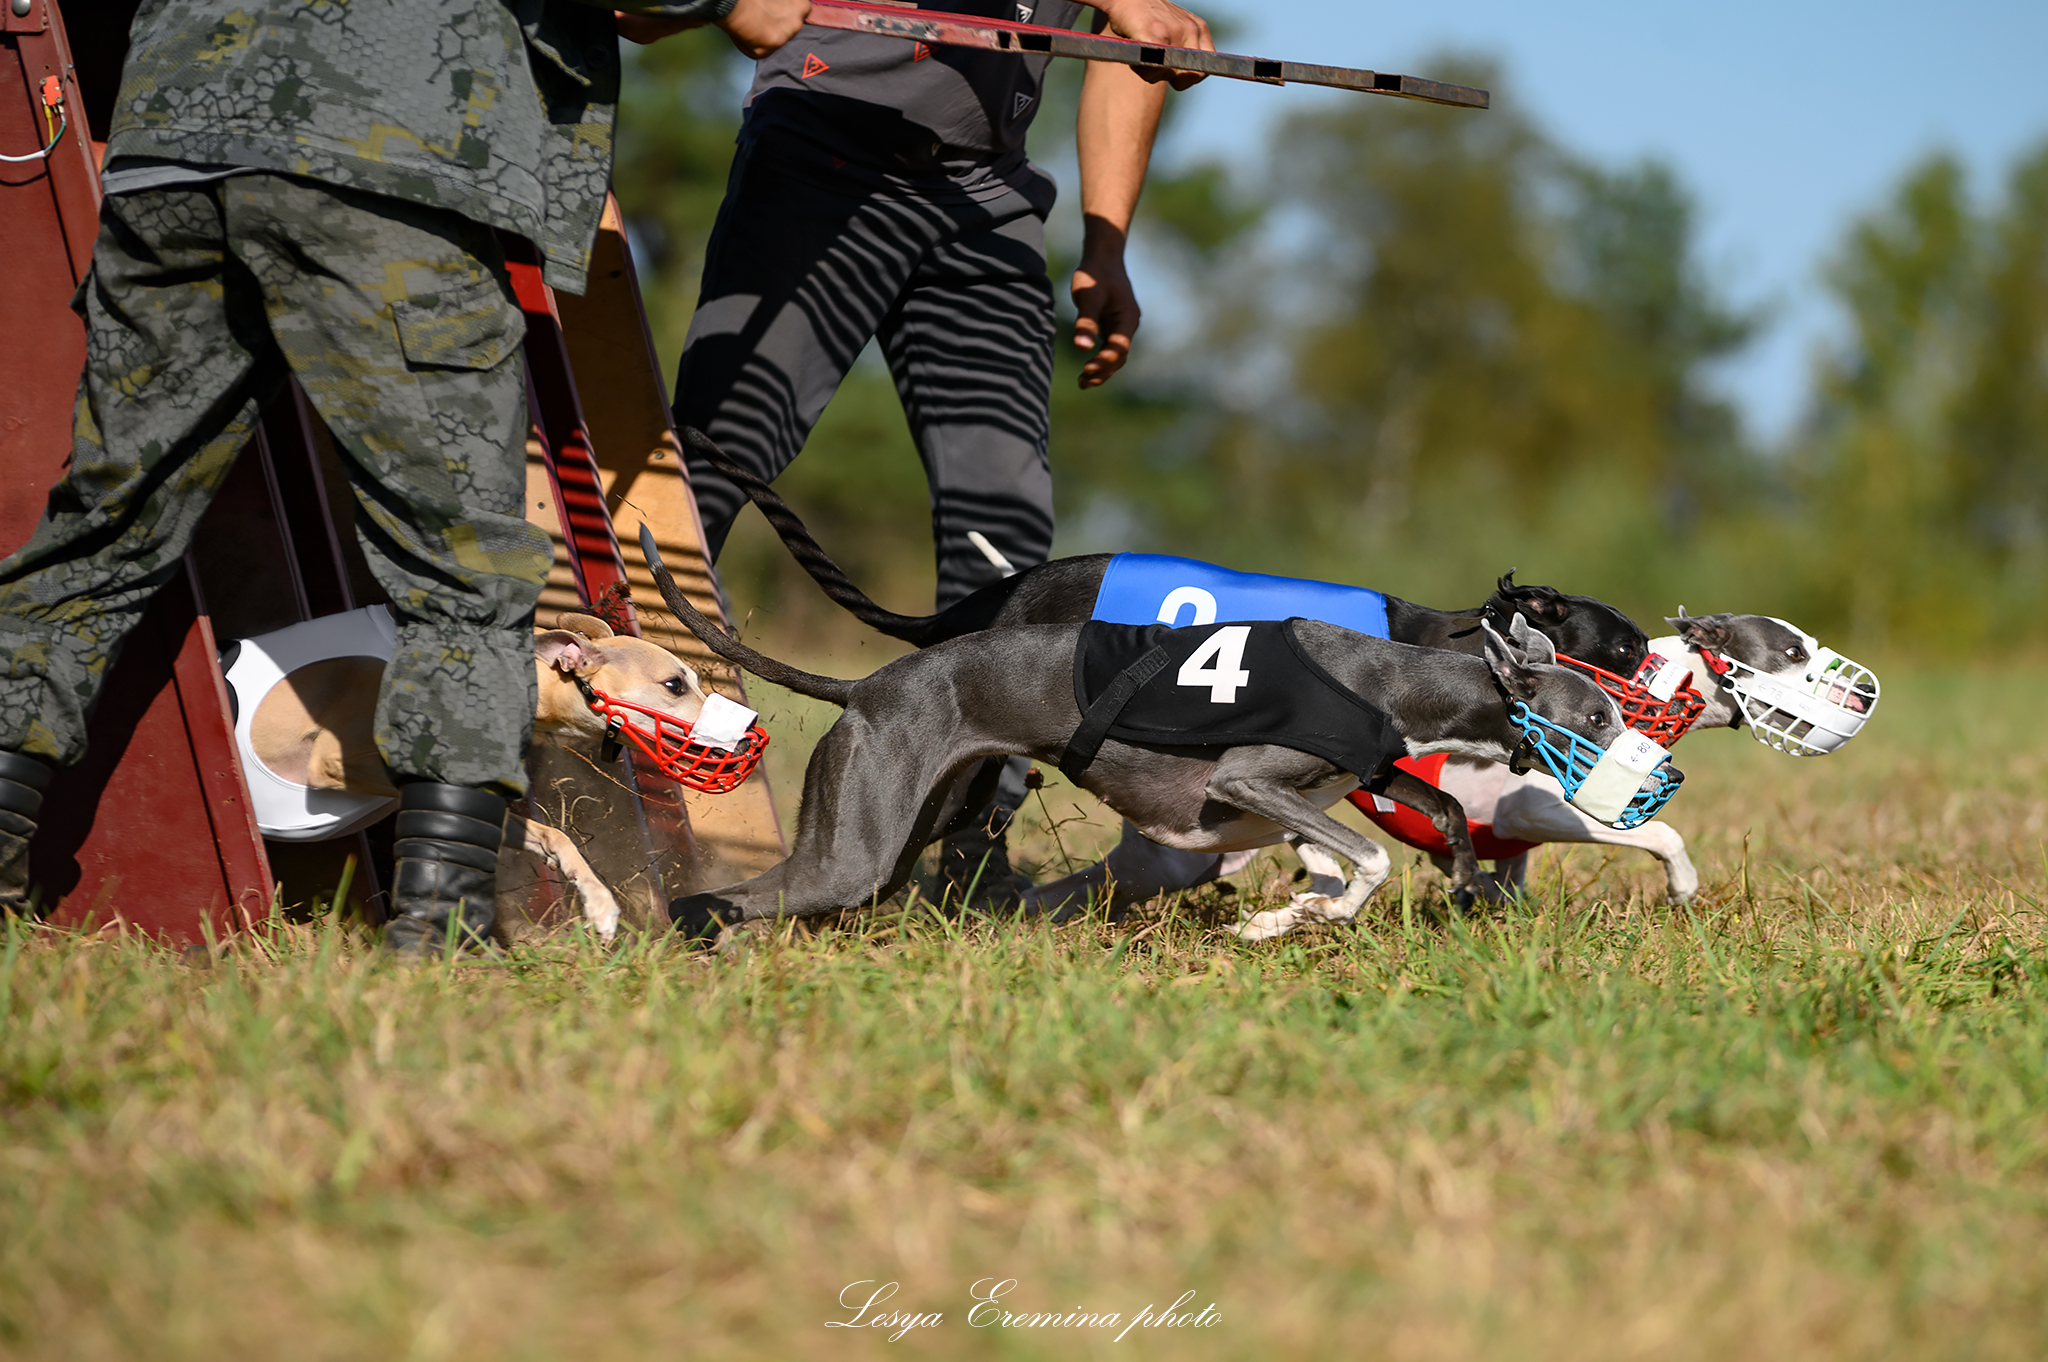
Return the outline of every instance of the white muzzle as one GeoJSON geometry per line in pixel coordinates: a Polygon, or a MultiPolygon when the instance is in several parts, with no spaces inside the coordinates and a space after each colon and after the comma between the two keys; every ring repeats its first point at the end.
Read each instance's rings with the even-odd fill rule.
{"type": "Polygon", "coordinates": [[[1783,620],[1778,621],[1803,637],[1809,658],[1802,672],[1770,676],[1733,658],[1721,658],[1731,667],[1723,682],[1736,696],[1746,723],[1759,742],[1790,755],[1820,755],[1833,752],[1857,734],[1874,712],[1881,690],[1874,672],[1828,648],[1783,620]]]}
{"type": "Polygon", "coordinates": [[[1669,759],[1669,751],[1635,730],[1624,730],[1601,754],[1578,787],[1569,797],[1572,804],[1602,822],[1619,827],[1649,776],[1669,759]]]}

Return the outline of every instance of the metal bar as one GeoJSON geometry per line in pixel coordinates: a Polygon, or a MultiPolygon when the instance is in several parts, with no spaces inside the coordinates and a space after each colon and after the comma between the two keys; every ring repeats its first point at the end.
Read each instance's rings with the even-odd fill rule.
{"type": "Polygon", "coordinates": [[[814,0],[806,22],[810,25],[939,44],[1027,54],[1042,54],[1190,72],[1269,84],[1310,84],[1479,109],[1489,108],[1491,95],[1485,90],[1399,74],[1150,45],[1112,36],[1087,34],[1044,26],[848,0],[814,0]]]}

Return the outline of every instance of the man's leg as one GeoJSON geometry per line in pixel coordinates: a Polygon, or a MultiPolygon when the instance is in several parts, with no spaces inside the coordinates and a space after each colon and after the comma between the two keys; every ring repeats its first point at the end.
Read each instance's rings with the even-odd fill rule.
{"type": "Polygon", "coordinates": [[[1004,575],[973,538],[978,535],[1017,570],[1047,561],[1055,528],[1048,454],[1050,389],[1055,328],[1051,288],[1045,269],[1042,219],[1025,210],[999,225],[969,232],[934,249],[879,329],[883,347],[929,480],[937,574],[936,608],[943,609],[1004,575]]]}
{"type": "MultiPolygon", "coordinates": [[[[742,141],[707,251],[700,299],[678,368],[673,415],[678,426],[696,426],[763,479],[774,480],[795,458],[844,376],[897,298],[927,249],[953,226],[944,211],[865,191],[821,150],[796,138],[771,136],[742,141]]],[[[712,556],[715,560],[746,497],[708,467],[692,461],[689,473],[712,556]]]]}
{"type": "MultiPolygon", "coordinates": [[[[1043,219],[1036,208],[1017,196],[997,206],[996,222],[968,227],[932,250],[881,327],[881,340],[929,480],[937,573],[936,608],[943,609],[1004,575],[983,545],[1020,570],[1046,561],[1054,528],[1048,445],[1054,315],[1043,245],[1043,219]]],[[[1004,761],[994,800],[973,826],[945,840],[940,871],[959,901],[1000,908],[1014,906],[1030,884],[1008,867],[1007,828],[1027,795],[1028,760],[1016,756],[1004,761]]]]}
{"type": "Polygon", "coordinates": [[[286,370],[269,339],[255,282],[229,256],[215,189],[159,190],[107,199],[82,304],[88,352],[76,402],[72,459],[31,538],[0,566],[0,656],[8,659],[0,687],[0,908],[18,908],[27,898],[27,849],[50,770],[75,763],[85,753],[88,716],[123,641],[157,591],[178,568],[201,517],[253,431],[262,406],[281,384],[286,370]]]}
{"type": "Polygon", "coordinates": [[[489,230],[443,210],[268,175],[232,180],[223,193],[236,248],[262,283],[276,342],[334,436],[358,500],[357,528],[369,565],[390,598],[399,631],[376,714],[378,748],[401,790],[393,913],[386,940],[401,950],[433,953],[445,939],[480,939],[493,921],[497,851],[506,799],[522,795],[537,694],[531,633],[534,609],[552,555],[549,539],[524,516],[524,444],[528,423],[521,315],[511,292],[497,240],[489,230]]]}

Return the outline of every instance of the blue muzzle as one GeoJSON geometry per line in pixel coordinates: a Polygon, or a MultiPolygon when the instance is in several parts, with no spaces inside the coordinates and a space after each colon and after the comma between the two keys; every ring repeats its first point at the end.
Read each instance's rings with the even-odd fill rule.
{"type": "Polygon", "coordinates": [[[1523,735],[1514,766],[1526,770],[1525,756],[1533,755],[1562,787],[1569,802],[1594,818],[1620,829],[1631,829],[1650,821],[1671,799],[1683,781],[1683,773],[1669,763],[1668,753],[1644,736],[1626,728],[1616,742],[1604,749],[1533,712],[1525,702],[1515,701],[1509,705],[1510,723],[1523,735]]]}

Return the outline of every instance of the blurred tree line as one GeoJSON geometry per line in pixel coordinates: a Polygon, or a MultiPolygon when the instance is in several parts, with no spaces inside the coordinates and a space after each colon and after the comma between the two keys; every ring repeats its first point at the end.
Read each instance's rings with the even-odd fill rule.
{"type": "MultiPolygon", "coordinates": [[[[1142,332],[1133,365],[1108,388],[1081,394],[1063,325],[1054,397],[1053,454],[1064,552],[1143,548],[1206,557],[1244,568],[1360,582],[1436,605],[1476,604],[1501,571],[1614,600],[1649,627],[1678,608],[1778,613],[1850,648],[2010,646],[2042,637],[2048,583],[2048,141],[2019,163],[1995,204],[1973,204],[1954,158],[1932,157],[1845,235],[1825,274],[1848,319],[1844,341],[1817,361],[1807,419],[1783,448],[1758,448],[1713,382],[1715,364],[1742,350],[1765,317],[1729,300],[1699,260],[1695,203],[1667,166],[1596,167],[1544,137],[1487,65],[1451,58],[1427,63],[1430,73],[1494,89],[1495,109],[1483,114],[1389,100],[1330,101],[1281,121],[1255,165],[1197,163],[1153,176],[1140,209],[1141,290],[1171,288],[1178,340],[1142,332]]],[[[714,35],[694,35],[631,53],[616,187],[633,230],[657,344],[672,370],[693,305],[703,243],[722,192],[746,69],[714,35]]],[[[856,579],[899,610],[930,608],[930,555],[924,482],[887,374],[871,354],[856,367],[782,488],[856,579]]],[[[851,634],[749,514],[721,564],[731,596],[779,633],[851,634]]],[[[1057,62],[1031,151],[1062,180],[1052,262],[1061,307],[1079,233],[1070,144],[1079,65],[1057,62]]]]}

